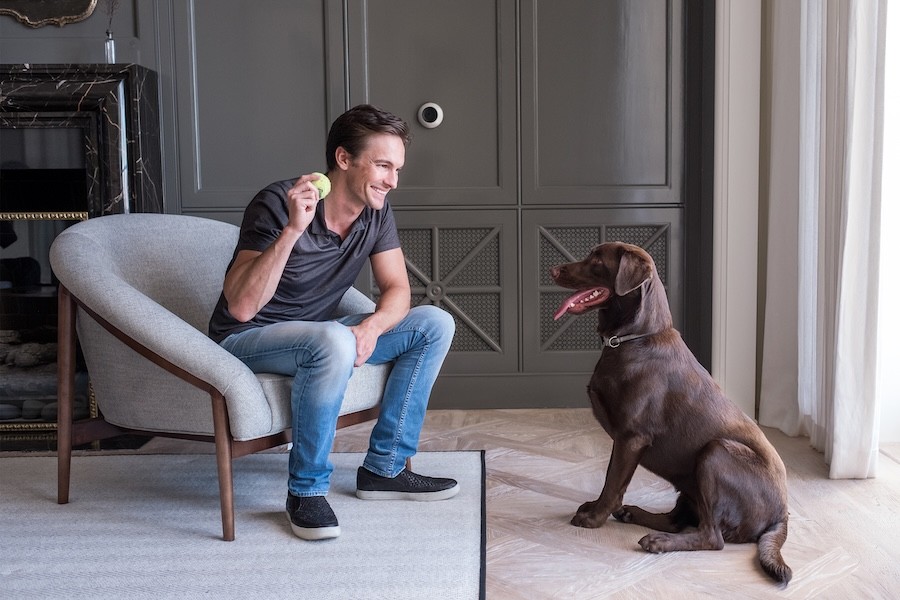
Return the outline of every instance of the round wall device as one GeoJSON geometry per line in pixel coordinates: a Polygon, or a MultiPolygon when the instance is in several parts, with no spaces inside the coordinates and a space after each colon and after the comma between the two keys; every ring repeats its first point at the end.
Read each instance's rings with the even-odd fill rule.
{"type": "Polygon", "coordinates": [[[420,124],[424,127],[430,129],[436,128],[442,123],[443,117],[443,110],[439,105],[433,102],[427,102],[418,109],[417,117],[420,124]]]}

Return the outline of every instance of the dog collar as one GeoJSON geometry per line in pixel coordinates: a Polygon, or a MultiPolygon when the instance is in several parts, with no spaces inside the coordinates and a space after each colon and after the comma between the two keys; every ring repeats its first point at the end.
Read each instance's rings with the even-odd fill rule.
{"type": "Polygon", "coordinates": [[[601,336],[602,348],[618,348],[622,343],[649,336],[654,334],[629,334],[620,336],[616,335],[608,337],[605,336],[601,336]]]}
{"type": "Polygon", "coordinates": [[[622,343],[654,335],[654,333],[649,333],[647,334],[634,334],[606,336],[601,336],[602,346],[601,344],[600,355],[601,357],[605,348],[618,348],[622,343]]]}

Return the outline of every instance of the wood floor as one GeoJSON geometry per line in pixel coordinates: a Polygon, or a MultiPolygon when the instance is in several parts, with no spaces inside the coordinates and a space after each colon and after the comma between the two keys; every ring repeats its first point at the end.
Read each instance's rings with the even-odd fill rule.
{"type": "MultiPolygon", "coordinates": [[[[774,430],[765,430],[788,466],[791,524],[782,555],[795,573],[789,587],[780,591],[761,571],[756,560],[756,545],[727,545],[723,551],[650,555],[636,545],[647,529],[610,520],[603,528],[589,530],[571,526],[568,521],[583,501],[596,499],[603,483],[612,443],[586,409],[528,409],[524,410],[430,411],[420,439],[420,451],[485,449],[487,474],[487,599],[492,600],[520,599],[659,598],[674,600],[685,598],[771,598],[900,599],[900,447],[884,448],[879,459],[879,478],[866,480],[829,480],[822,455],[809,447],[806,438],[790,438],[774,430]]],[[[668,511],[676,498],[671,486],[640,468],[626,495],[626,503],[668,511]]],[[[336,451],[365,451],[370,425],[364,424],[339,431],[336,451]]]]}

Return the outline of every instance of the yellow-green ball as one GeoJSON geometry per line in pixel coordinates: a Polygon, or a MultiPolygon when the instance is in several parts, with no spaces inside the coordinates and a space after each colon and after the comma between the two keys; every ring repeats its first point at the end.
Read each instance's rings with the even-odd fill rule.
{"type": "Polygon", "coordinates": [[[319,198],[322,199],[326,197],[330,193],[331,189],[331,183],[329,179],[325,174],[317,172],[312,173],[318,175],[318,179],[312,181],[312,184],[318,189],[319,193],[319,198]]]}

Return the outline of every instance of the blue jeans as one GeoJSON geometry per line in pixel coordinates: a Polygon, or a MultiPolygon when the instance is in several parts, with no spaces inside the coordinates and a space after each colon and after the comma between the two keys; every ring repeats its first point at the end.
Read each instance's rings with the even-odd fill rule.
{"type": "MultiPolygon", "coordinates": [[[[221,342],[221,346],[239,358],[255,373],[274,373],[293,377],[291,393],[293,445],[290,452],[288,490],[296,496],[321,496],[327,493],[333,465],[327,460],[333,445],[337,418],[356,357],[356,339],[348,327],[361,321],[369,315],[351,315],[336,320],[320,322],[292,321],[273,324],[233,334],[221,342]]],[[[362,465],[380,476],[393,477],[402,471],[408,458],[415,454],[431,390],[450,347],[456,325],[449,314],[436,306],[424,305],[412,308],[404,319],[393,328],[380,336],[367,364],[395,362],[386,385],[379,416],[370,435],[369,449],[362,465]]]]}

